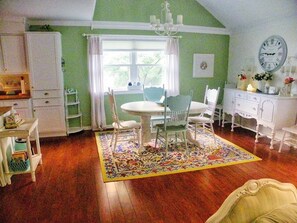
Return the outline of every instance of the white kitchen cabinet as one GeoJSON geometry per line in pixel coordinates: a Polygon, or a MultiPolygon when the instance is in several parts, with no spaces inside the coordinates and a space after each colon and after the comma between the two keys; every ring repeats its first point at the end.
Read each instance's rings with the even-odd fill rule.
{"type": "Polygon", "coordinates": [[[26,33],[25,37],[26,37],[27,50],[29,67],[30,68],[31,86],[32,90],[44,90],[63,89],[63,74],[61,64],[62,53],[61,42],[61,34],[57,32],[32,32],[30,33],[26,33]]]}
{"type": "Polygon", "coordinates": [[[39,130],[40,136],[47,137],[58,136],[62,136],[66,135],[64,110],[63,106],[54,106],[50,105],[52,106],[35,106],[33,110],[34,116],[36,118],[38,118],[39,122],[39,130]]]}
{"type": "Polygon", "coordinates": [[[33,116],[39,119],[39,131],[41,137],[62,136],[66,135],[65,111],[64,104],[64,89],[63,74],[61,64],[62,53],[61,42],[61,34],[57,32],[26,32],[25,36],[27,48],[27,54],[30,73],[30,80],[31,92],[33,103],[33,116]]]}
{"type": "Polygon", "coordinates": [[[1,43],[0,52],[0,74],[20,74],[27,73],[26,58],[25,56],[24,39],[23,35],[4,35],[0,36],[0,45],[1,43]]]}
{"type": "Polygon", "coordinates": [[[268,134],[261,132],[262,135],[268,135],[271,139],[270,144],[270,148],[272,148],[275,140],[276,132],[281,130],[283,127],[290,126],[294,125],[296,123],[297,111],[297,97],[289,97],[274,95],[263,94],[248,92],[236,89],[225,89],[226,94],[224,94],[224,101],[233,101],[234,106],[224,105],[224,113],[226,106],[227,111],[231,112],[232,118],[232,122],[231,131],[233,131],[234,125],[235,116],[238,115],[245,118],[252,119],[252,118],[257,121],[256,132],[256,137],[255,142],[258,142],[258,139],[260,131],[260,126],[267,127],[272,131],[268,134]]]}
{"type": "Polygon", "coordinates": [[[11,106],[12,107],[16,110],[16,112],[20,114],[21,118],[31,118],[33,117],[32,112],[32,104],[31,99],[18,99],[14,100],[1,100],[0,102],[0,106],[7,107],[11,106]]]}

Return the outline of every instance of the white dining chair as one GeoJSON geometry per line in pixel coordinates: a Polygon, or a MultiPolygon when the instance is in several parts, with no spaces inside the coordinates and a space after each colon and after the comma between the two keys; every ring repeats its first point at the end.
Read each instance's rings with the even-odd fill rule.
{"type": "Polygon", "coordinates": [[[285,127],[281,129],[284,131],[283,135],[279,148],[278,152],[280,153],[282,149],[284,143],[288,143],[290,146],[294,146],[297,147],[297,125],[293,125],[295,126],[285,127]]]}
{"type": "Polygon", "coordinates": [[[190,116],[189,119],[189,124],[193,123],[194,125],[195,135],[195,139],[197,139],[197,128],[202,126],[204,130],[207,129],[211,131],[213,135],[214,141],[216,144],[216,140],[213,127],[215,110],[216,108],[218,98],[220,90],[220,86],[216,89],[209,89],[207,84],[204,99],[204,103],[208,106],[205,112],[201,114],[198,116],[190,116]]]}
{"type": "Polygon", "coordinates": [[[218,118],[218,126],[221,126],[222,119],[223,109],[223,103],[219,104],[217,104],[216,107],[214,115],[214,117],[218,118]]]}
{"type": "Polygon", "coordinates": [[[132,131],[133,131],[133,140],[135,143],[135,135],[139,146],[140,144],[140,135],[139,137],[141,125],[134,120],[120,121],[118,114],[117,109],[116,103],[113,91],[109,89],[108,94],[111,109],[113,121],[112,125],[114,129],[110,144],[111,147],[113,143],[113,151],[115,151],[117,144],[119,140],[124,141],[128,141],[132,140],[126,137],[119,137],[119,133],[123,132],[132,131]],[[113,142],[114,139],[114,144],[113,142]]]}

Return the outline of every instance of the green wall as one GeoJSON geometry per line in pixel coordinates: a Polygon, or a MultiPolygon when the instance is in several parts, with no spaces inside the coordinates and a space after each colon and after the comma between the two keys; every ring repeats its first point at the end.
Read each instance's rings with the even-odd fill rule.
{"type": "MultiPolygon", "coordinates": [[[[207,84],[211,87],[223,87],[225,80],[227,80],[229,35],[218,35],[187,33],[179,33],[183,36],[180,40],[180,93],[186,93],[191,89],[194,91],[193,100],[202,101],[204,95],[205,85],[207,84]],[[193,62],[193,53],[215,54],[214,78],[192,78],[193,62]]],[[[87,55],[87,39],[81,35],[84,33],[105,34],[134,35],[155,35],[153,31],[109,30],[90,30],[90,27],[60,26],[54,26],[53,30],[61,32],[62,36],[62,43],[63,57],[66,63],[64,77],[65,87],[72,87],[78,89],[83,115],[83,126],[90,126],[91,120],[90,110],[91,110],[88,80],[87,55]]],[[[108,21],[149,22],[149,14],[156,14],[159,18],[161,0],[98,0],[93,21],[108,21]]],[[[192,25],[212,27],[224,27],[195,0],[170,0],[172,15],[183,14],[185,25],[192,25]]],[[[141,94],[117,95],[116,98],[118,106],[126,102],[143,99],[141,94]]],[[[105,100],[107,120],[107,124],[111,124],[111,114],[110,116],[108,101],[105,100]]],[[[135,118],[135,116],[131,116],[123,113],[118,109],[122,119],[131,118],[135,118]]]]}

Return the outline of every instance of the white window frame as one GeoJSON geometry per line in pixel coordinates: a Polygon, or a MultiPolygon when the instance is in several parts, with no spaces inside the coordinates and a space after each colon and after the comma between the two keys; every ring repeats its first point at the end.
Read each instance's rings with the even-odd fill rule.
{"type": "MultiPolygon", "coordinates": [[[[165,50],[155,49],[134,50],[134,49],[129,50],[125,49],[107,49],[103,50],[103,55],[105,51],[116,51],[118,52],[122,51],[122,52],[126,51],[130,52],[131,62],[130,64],[122,64],[102,65],[105,66],[111,66],[109,67],[116,66],[125,66],[130,67],[130,77],[132,82],[137,81],[138,77],[138,67],[143,66],[154,66],[158,67],[162,66],[164,70],[165,69],[166,69],[165,63],[164,65],[156,64],[149,65],[147,64],[138,64],[136,63],[137,57],[137,52],[144,51],[160,51],[165,52],[165,50]]],[[[102,36],[102,41],[107,40],[131,40],[152,41],[164,41],[164,47],[166,43],[166,38],[157,36],[102,36]]],[[[127,94],[142,93],[142,86],[139,90],[135,90],[121,89],[114,89],[116,94],[127,94]]],[[[141,85],[143,84],[142,82],[141,85]]]]}

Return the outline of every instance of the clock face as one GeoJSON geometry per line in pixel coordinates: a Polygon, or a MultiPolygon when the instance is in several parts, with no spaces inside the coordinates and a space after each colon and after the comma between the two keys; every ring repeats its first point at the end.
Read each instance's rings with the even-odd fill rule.
{"type": "Polygon", "coordinates": [[[259,51],[258,59],[261,66],[265,71],[272,72],[278,70],[284,63],[286,59],[287,55],[287,47],[286,43],[282,37],[274,35],[275,36],[271,36],[264,41],[261,45],[259,51]]]}

